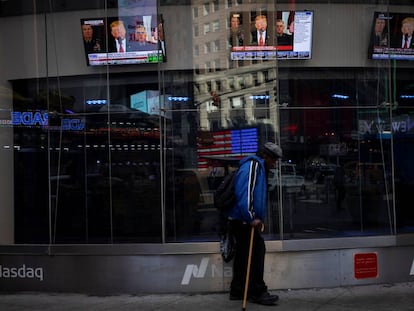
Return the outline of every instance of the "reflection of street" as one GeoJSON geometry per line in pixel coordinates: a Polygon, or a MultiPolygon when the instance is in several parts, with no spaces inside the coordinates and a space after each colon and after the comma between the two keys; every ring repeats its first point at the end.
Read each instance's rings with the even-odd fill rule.
{"type": "Polygon", "coordinates": [[[60,243],[69,240],[79,242],[89,241],[99,243],[111,241],[111,224],[113,227],[113,239],[120,242],[137,242],[146,234],[146,239],[155,242],[160,240],[159,234],[160,224],[160,210],[152,207],[159,203],[159,182],[150,175],[143,176],[140,172],[140,166],[129,166],[123,165],[112,169],[113,177],[109,177],[105,174],[88,174],[85,179],[74,179],[74,175],[65,175],[51,178],[52,187],[54,234],[54,241],[60,243]]]}
{"type": "Polygon", "coordinates": [[[279,187],[269,193],[269,215],[272,219],[274,224],[269,233],[273,235],[279,235],[280,213],[283,218],[283,232],[287,234],[285,238],[318,238],[338,236],[361,235],[366,231],[389,232],[389,198],[381,192],[382,186],[378,184],[371,185],[368,191],[361,192],[355,187],[359,184],[345,184],[346,196],[342,203],[342,208],[338,211],[337,206],[338,193],[334,183],[333,175],[325,178],[323,183],[319,183],[315,180],[306,181],[304,187],[299,191],[293,187],[285,186],[281,188],[283,211],[279,211],[279,187]]]}

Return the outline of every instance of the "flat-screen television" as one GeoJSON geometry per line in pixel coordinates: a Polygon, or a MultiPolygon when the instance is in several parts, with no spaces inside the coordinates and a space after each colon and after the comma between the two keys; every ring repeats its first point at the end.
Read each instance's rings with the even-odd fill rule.
{"type": "Polygon", "coordinates": [[[312,52],[313,11],[278,11],[272,12],[268,11],[259,13],[255,12],[231,12],[229,22],[229,41],[231,48],[230,56],[231,60],[246,60],[299,59],[311,59],[312,52]]]}
{"type": "Polygon", "coordinates": [[[162,16],[158,15],[154,12],[153,14],[144,15],[122,16],[102,18],[85,18],[81,19],[81,26],[83,42],[87,65],[91,66],[110,65],[138,64],[145,63],[157,63],[166,61],[165,47],[164,28],[162,16]]]}
{"type": "Polygon", "coordinates": [[[369,48],[369,58],[379,60],[383,59],[406,60],[414,60],[414,40],[413,36],[414,28],[414,13],[409,14],[405,13],[375,12],[371,29],[369,48]]]}

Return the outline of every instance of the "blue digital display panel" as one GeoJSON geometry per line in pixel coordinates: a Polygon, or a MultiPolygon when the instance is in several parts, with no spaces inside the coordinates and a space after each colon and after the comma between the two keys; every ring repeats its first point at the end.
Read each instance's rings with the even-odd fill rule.
{"type": "Polygon", "coordinates": [[[256,152],[258,149],[258,133],[256,127],[251,129],[233,130],[231,132],[231,136],[232,154],[242,154],[256,152]]]}

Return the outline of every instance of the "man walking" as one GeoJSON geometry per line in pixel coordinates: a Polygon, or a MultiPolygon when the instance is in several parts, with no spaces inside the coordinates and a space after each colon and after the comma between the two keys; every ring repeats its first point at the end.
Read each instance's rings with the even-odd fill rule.
{"type": "Polygon", "coordinates": [[[272,295],[268,292],[267,287],[263,279],[264,271],[265,245],[264,240],[261,234],[266,213],[267,203],[267,171],[275,167],[276,161],[282,157],[282,149],[277,145],[268,141],[258,152],[256,156],[249,156],[240,161],[240,167],[236,176],[235,183],[235,192],[237,200],[236,204],[229,212],[230,227],[236,239],[236,252],[233,264],[233,278],[231,283],[230,296],[230,300],[238,300],[243,298],[246,279],[246,275],[249,252],[250,239],[252,227],[255,229],[252,250],[251,264],[248,291],[248,298],[252,302],[264,305],[274,305],[278,299],[278,295],[272,295]]]}

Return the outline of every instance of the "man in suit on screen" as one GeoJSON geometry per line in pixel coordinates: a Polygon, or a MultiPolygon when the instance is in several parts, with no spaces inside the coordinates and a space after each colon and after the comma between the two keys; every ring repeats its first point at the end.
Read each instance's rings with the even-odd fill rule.
{"type": "Polygon", "coordinates": [[[413,33],[414,31],[414,17],[407,17],[402,20],[401,25],[401,31],[400,35],[399,35],[393,39],[392,43],[392,47],[396,48],[409,49],[413,49],[414,47],[413,33]]]}

